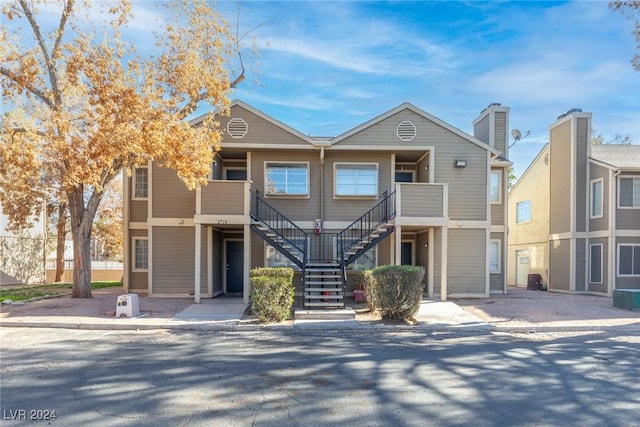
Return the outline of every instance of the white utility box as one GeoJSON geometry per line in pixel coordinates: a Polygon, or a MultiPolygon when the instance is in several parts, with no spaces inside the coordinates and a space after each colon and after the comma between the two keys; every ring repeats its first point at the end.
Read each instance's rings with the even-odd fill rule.
{"type": "Polygon", "coordinates": [[[140,315],[139,308],[139,303],[138,294],[128,293],[117,297],[117,305],[115,317],[119,317],[122,315],[129,317],[135,317],[140,315]]]}

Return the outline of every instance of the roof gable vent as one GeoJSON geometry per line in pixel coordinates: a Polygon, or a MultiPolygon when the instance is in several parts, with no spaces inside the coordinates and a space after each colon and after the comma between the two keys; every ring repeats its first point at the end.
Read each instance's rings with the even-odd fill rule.
{"type": "Polygon", "coordinates": [[[248,124],[244,119],[240,118],[232,118],[227,125],[227,133],[232,137],[238,139],[243,138],[247,134],[248,130],[248,124]]]}
{"type": "Polygon", "coordinates": [[[398,124],[396,131],[398,138],[403,141],[410,141],[414,139],[416,135],[416,126],[410,121],[403,121],[398,124]]]}

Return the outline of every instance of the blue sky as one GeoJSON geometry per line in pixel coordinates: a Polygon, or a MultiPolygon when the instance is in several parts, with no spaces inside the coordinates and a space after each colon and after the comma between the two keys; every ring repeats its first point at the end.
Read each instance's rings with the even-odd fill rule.
{"type": "MultiPolygon", "coordinates": [[[[246,56],[248,77],[232,95],[306,134],[317,136],[336,136],[407,101],[468,133],[472,133],[472,122],[484,108],[494,101],[510,107],[510,127],[531,133],[510,150],[516,174],[520,175],[548,140],[548,127],[561,114],[572,108],[580,108],[593,113],[593,128],[608,140],[616,134],[630,135],[634,143],[640,143],[640,72],[633,70],[630,61],[636,50],[632,20],[609,10],[607,1],[543,2],[515,1],[489,2],[362,2],[290,2],[241,2],[241,32],[259,26],[252,34],[257,40],[258,56],[246,56]]],[[[144,50],[153,43],[150,32],[155,29],[160,9],[151,0],[134,0],[135,17],[128,34],[144,50]]],[[[237,2],[221,1],[216,6],[231,22],[236,23],[237,2]]]]}
{"type": "MultiPolygon", "coordinates": [[[[632,69],[630,60],[635,52],[632,20],[609,10],[606,1],[550,2],[244,2],[241,6],[241,26],[247,29],[264,22],[255,32],[260,57],[253,59],[251,77],[237,89],[233,96],[243,100],[306,134],[317,136],[335,136],[402,103],[408,101],[466,132],[472,133],[472,123],[482,109],[494,101],[510,107],[510,127],[532,132],[512,148],[510,155],[517,176],[523,172],[548,139],[548,127],[561,114],[572,108],[593,112],[593,128],[608,139],[617,133],[631,136],[635,144],[640,143],[640,73],[632,69]]],[[[218,5],[224,12],[235,11],[236,3],[223,2],[218,5]]]]}

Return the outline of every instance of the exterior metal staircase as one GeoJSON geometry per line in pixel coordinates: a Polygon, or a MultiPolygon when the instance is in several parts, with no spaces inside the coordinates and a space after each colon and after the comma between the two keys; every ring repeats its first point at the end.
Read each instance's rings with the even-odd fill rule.
{"type": "Polygon", "coordinates": [[[257,234],[297,266],[302,271],[304,308],[344,308],[344,296],[347,280],[347,266],[352,263],[395,231],[390,222],[395,216],[395,193],[384,193],[381,201],[339,233],[310,233],[304,231],[266,202],[257,190],[252,198],[251,227],[257,234]]]}

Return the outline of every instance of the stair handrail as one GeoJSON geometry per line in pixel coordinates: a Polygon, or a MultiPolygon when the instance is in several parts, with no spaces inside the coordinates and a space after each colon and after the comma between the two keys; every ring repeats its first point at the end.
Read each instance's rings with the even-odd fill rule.
{"type": "Polygon", "coordinates": [[[307,233],[268,203],[260,196],[260,190],[255,190],[251,214],[254,218],[262,223],[278,235],[285,241],[303,254],[303,264],[306,263],[307,253],[307,233]],[[302,247],[295,241],[291,239],[298,236],[297,240],[302,242],[302,247]]]}
{"type": "Polygon", "coordinates": [[[345,228],[337,235],[339,252],[339,259],[343,260],[345,254],[353,247],[360,243],[374,231],[382,225],[394,218],[396,213],[395,204],[395,196],[396,192],[389,193],[385,190],[382,200],[375,205],[364,214],[345,228]],[[356,237],[345,244],[345,238],[348,232],[354,230],[360,230],[359,236],[357,235],[347,237],[356,237]],[[373,213],[379,213],[378,218],[373,218],[373,213]],[[375,224],[371,223],[375,220],[375,224]]]}

